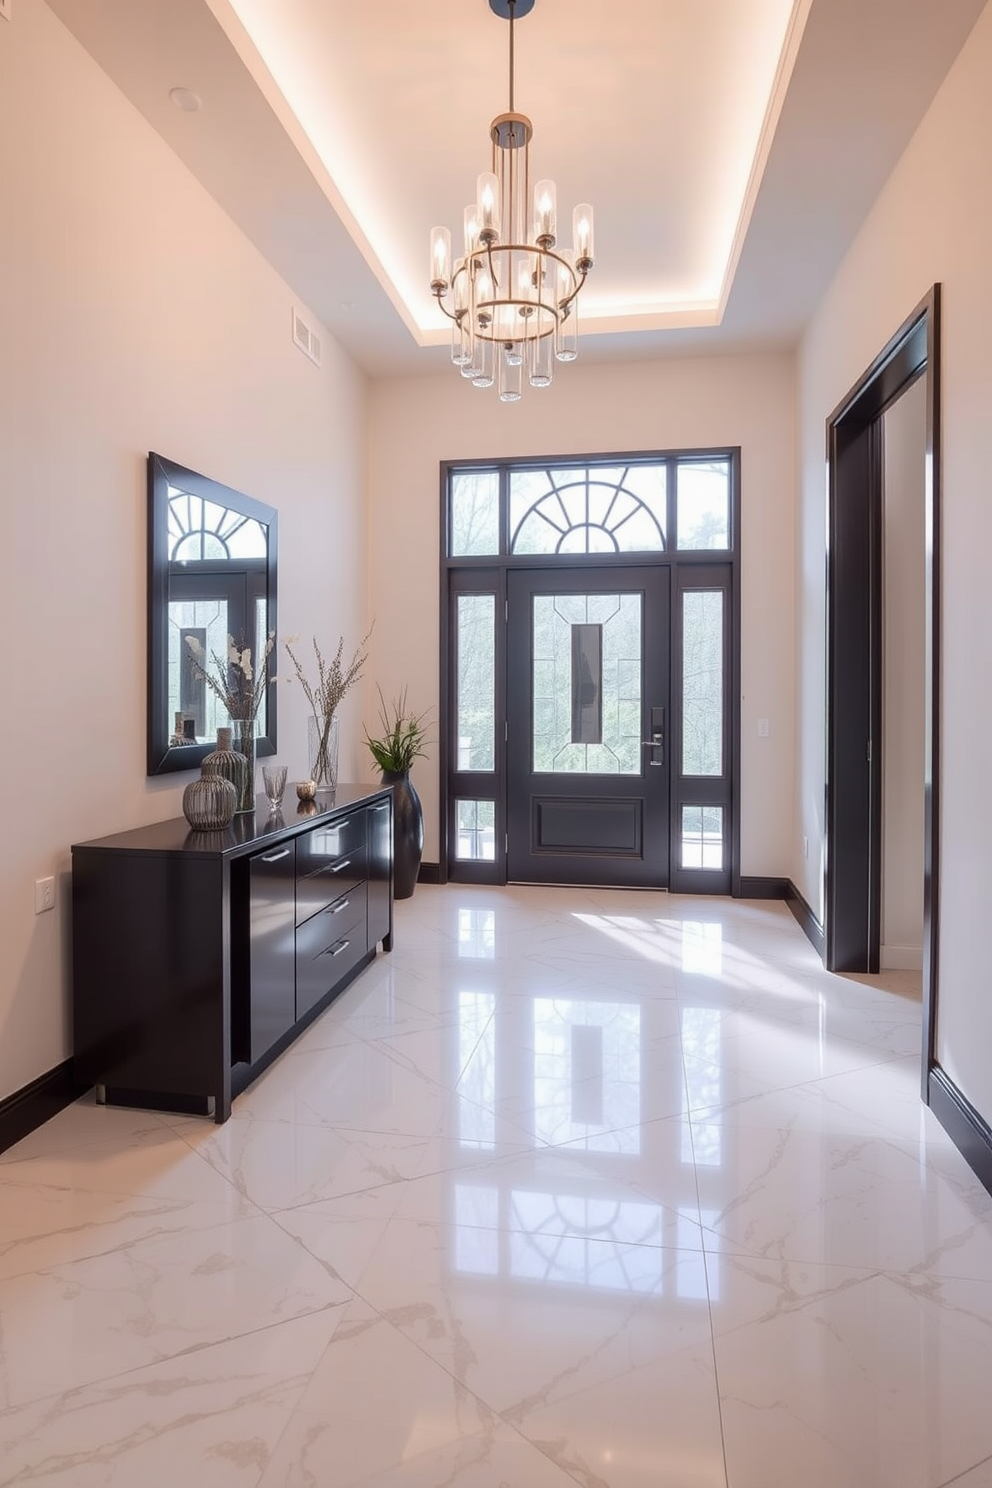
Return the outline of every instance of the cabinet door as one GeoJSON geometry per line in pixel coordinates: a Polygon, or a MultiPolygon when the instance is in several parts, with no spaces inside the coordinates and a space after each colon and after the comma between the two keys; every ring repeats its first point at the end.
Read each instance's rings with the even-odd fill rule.
{"type": "Polygon", "coordinates": [[[248,1049],[238,1051],[240,1057],[254,1063],[295,1023],[295,845],[291,842],[254,856],[249,859],[249,968],[248,1049]]]}
{"type": "Polygon", "coordinates": [[[391,948],[393,887],[393,854],[392,795],[380,802],[376,802],[368,808],[368,941],[370,949],[382,940],[385,951],[391,948]]]}

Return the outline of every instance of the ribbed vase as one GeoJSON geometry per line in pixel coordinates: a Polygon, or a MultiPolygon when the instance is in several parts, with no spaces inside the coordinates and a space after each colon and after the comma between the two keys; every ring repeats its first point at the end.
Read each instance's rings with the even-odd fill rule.
{"type": "Polygon", "coordinates": [[[230,825],[234,816],[238,798],[234,785],[221,775],[205,775],[189,783],[184,790],[182,805],[184,814],[191,827],[196,830],[216,830],[230,825]]]}
{"type": "Polygon", "coordinates": [[[249,774],[249,761],[244,752],[233,748],[233,727],[220,727],[217,732],[217,748],[205,757],[201,766],[201,772],[204,777],[220,777],[230,781],[236,792],[236,811],[254,810],[254,760],[249,774]]]}

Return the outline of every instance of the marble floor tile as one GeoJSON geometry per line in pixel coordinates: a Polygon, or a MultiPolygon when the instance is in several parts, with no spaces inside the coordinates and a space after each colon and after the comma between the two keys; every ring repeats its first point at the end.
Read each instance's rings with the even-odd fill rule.
{"type": "Polygon", "coordinates": [[[315,1311],[341,1306],[352,1293],[299,1243],[265,1215],[142,1241],[0,1282],[0,1335],[4,1343],[0,1368],[0,1406],[13,1406],[89,1383],[315,1311]]]}
{"type": "Polygon", "coordinates": [[[354,1488],[492,1488],[505,1483],[532,1488],[569,1488],[574,1480],[497,1416],[487,1405],[429,1359],[386,1320],[359,1302],[349,1311],[312,1376],[290,1426],[259,1483],[259,1488],[309,1488],[315,1484],[354,1488]]]}
{"type": "Polygon", "coordinates": [[[241,1195],[265,1211],[278,1210],[397,1182],[420,1172],[428,1139],[377,1132],[336,1131],[330,1127],[284,1121],[254,1120],[236,1115],[219,1129],[205,1123],[185,1130],[185,1139],[194,1146],[201,1159],[241,1195]]]}
{"type": "Polygon", "coordinates": [[[919,1097],[921,1006],[917,973],[835,977],[825,971],[784,904],[594,889],[423,886],[396,907],[395,941],[236,1102],[225,1125],[175,1114],[97,1108],[87,1096],[0,1157],[0,1483],[68,1488],[642,1488],[992,1488],[992,1416],[986,1408],[992,1353],[992,1200],[919,1097]]]}
{"type": "Polygon", "coordinates": [[[992,1422],[987,1407],[992,1335],[992,1283],[952,1280],[917,1285],[903,1277],[828,1266],[757,1262],[722,1256],[719,1295],[711,1295],[715,1352],[733,1488],[861,1488],[938,1488],[992,1452],[992,1422]]]}
{"type": "Polygon", "coordinates": [[[106,1381],[44,1397],[18,1409],[0,1411],[0,1482],[54,1488],[173,1488],[180,1483],[195,1488],[255,1488],[289,1423],[301,1396],[341,1320],[342,1308],[333,1308],[259,1329],[253,1333],[124,1373],[106,1381]]]}

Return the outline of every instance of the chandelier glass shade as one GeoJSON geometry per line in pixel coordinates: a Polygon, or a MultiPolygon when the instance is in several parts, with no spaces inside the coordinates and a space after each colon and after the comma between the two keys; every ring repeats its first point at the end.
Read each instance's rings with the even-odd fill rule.
{"type": "Polygon", "coordinates": [[[493,120],[489,130],[492,146],[491,169],[479,175],[475,202],[464,210],[463,252],[453,260],[451,232],[446,226],[431,229],[431,291],[452,323],[451,359],[467,380],[480,387],[496,386],[502,401],[518,401],[526,381],[533,387],[546,387],[553,381],[556,364],[577,358],[578,297],[594,261],[593,210],[587,203],[574,208],[571,249],[559,246],[555,182],[543,178],[532,185],[530,167],[531,120],[514,110],[513,13],[528,14],[535,0],[490,0],[491,9],[510,20],[510,109],[493,120]]]}

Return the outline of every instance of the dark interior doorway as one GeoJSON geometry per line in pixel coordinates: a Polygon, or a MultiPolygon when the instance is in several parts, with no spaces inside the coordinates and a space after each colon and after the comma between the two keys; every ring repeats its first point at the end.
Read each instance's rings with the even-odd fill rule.
{"type": "Polygon", "coordinates": [[[876,972],[879,968],[881,902],[882,696],[883,413],[920,377],[926,376],[925,557],[923,573],[925,615],[924,896],[923,967],[924,1028],[930,1064],[936,979],[938,842],[939,600],[939,424],[940,392],[939,343],[940,285],[935,285],[830,417],[827,424],[828,487],[826,825],[825,884],[825,963],[831,971],[876,972]]]}

